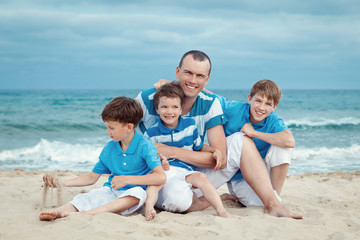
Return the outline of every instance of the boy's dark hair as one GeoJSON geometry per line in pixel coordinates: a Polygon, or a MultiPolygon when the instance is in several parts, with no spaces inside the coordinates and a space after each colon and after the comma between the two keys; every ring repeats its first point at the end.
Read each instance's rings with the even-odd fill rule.
{"type": "Polygon", "coordinates": [[[173,81],[171,82],[163,85],[159,88],[158,88],[153,98],[154,100],[154,105],[155,109],[158,109],[159,101],[161,97],[176,98],[180,98],[180,103],[182,104],[185,97],[184,93],[180,85],[177,81],[173,81]]]}
{"type": "Polygon", "coordinates": [[[210,75],[211,70],[212,66],[210,58],[209,59],[208,55],[201,51],[197,50],[193,50],[186,52],[182,57],[180,61],[179,66],[181,69],[183,62],[184,58],[190,55],[192,56],[194,60],[199,61],[208,61],[210,65],[209,72],[208,74],[210,75]]]}
{"type": "Polygon", "coordinates": [[[123,97],[117,97],[111,100],[104,108],[101,114],[103,121],[116,121],[122,123],[133,123],[135,128],[143,117],[143,111],[141,106],[140,103],[133,99],[126,97],[121,96],[123,97]]]}
{"type": "Polygon", "coordinates": [[[251,89],[250,94],[251,99],[256,93],[257,93],[262,96],[264,96],[268,98],[269,100],[273,100],[275,105],[278,105],[281,98],[281,90],[276,83],[271,80],[267,79],[263,79],[265,80],[261,80],[255,83],[251,89]]]}

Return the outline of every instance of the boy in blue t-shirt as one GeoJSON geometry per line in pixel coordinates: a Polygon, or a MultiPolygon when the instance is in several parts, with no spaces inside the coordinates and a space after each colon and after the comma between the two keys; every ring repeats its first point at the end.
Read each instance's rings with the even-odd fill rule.
{"type": "MultiPolygon", "coordinates": [[[[254,140],[255,144],[269,171],[271,183],[273,187],[275,194],[279,198],[288,170],[291,159],[291,151],[295,144],[294,138],[292,134],[281,118],[277,116],[274,112],[278,105],[281,97],[281,91],[275,82],[268,80],[261,80],[254,84],[248,96],[248,103],[234,102],[229,102],[224,98],[218,95],[228,121],[224,126],[225,133],[228,139],[235,138],[242,134],[246,135],[254,140]]],[[[263,203],[250,186],[246,182],[243,178],[239,170],[228,184],[229,192],[238,198],[241,203],[246,206],[252,205],[259,206],[263,206],[263,203]]],[[[231,144],[227,152],[234,152],[232,148],[237,148],[236,144],[231,144]]]]}
{"type": "MultiPolygon", "coordinates": [[[[41,221],[48,221],[78,213],[94,215],[103,212],[110,212],[125,215],[133,213],[143,205],[146,199],[146,185],[161,185],[166,183],[166,176],[163,169],[155,147],[150,141],[135,131],[135,129],[142,117],[143,113],[141,106],[137,101],[126,97],[118,97],[113,99],[106,105],[101,114],[103,120],[107,128],[107,132],[112,139],[104,148],[99,156],[99,160],[94,167],[91,173],[68,180],[64,182],[64,187],[71,187],[88,186],[96,183],[102,174],[110,174],[107,182],[99,189],[95,189],[89,192],[75,196],[73,200],[66,204],[52,210],[42,212],[39,217],[41,221]]],[[[46,175],[42,178],[48,187],[57,187],[56,181],[52,176],[46,175]]]]}
{"type": "MultiPolygon", "coordinates": [[[[188,163],[174,159],[168,159],[169,169],[166,173],[167,177],[167,183],[163,186],[149,186],[147,190],[148,197],[145,204],[145,214],[146,220],[150,220],[154,218],[156,214],[154,207],[155,203],[159,200],[156,206],[165,210],[173,212],[189,212],[193,210],[190,207],[193,202],[184,199],[192,199],[193,193],[190,187],[199,188],[202,192],[204,197],[215,209],[218,215],[224,217],[232,216],[226,211],[216,190],[204,173],[195,171],[196,167],[188,163]],[[167,189],[171,191],[172,197],[183,198],[181,207],[171,202],[171,198],[162,196],[161,188],[167,189]]],[[[156,92],[154,96],[154,107],[161,118],[145,132],[144,136],[148,137],[153,143],[162,143],[170,146],[182,148],[190,150],[208,152],[212,153],[214,158],[218,161],[222,161],[222,156],[220,151],[203,143],[197,129],[195,121],[190,118],[182,118],[181,113],[181,103],[184,98],[184,94],[182,89],[178,82],[174,81],[160,87],[156,92]]]]}

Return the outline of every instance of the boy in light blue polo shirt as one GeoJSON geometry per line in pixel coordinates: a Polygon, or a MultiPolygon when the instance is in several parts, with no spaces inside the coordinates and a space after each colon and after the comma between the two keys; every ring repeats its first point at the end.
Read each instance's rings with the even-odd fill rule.
{"type": "MultiPolygon", "coordinates": [[[[166,171],[167,179],[167,183],[163,186],[151,186],[147,189],[148,197],[145,204],[145,214],[146,220],[150,220],[154,218],[156,214],[154,206],[157,201],[157,207],[172,212],[189,212],[192,201],[187,201],[187,199],[192,199],[193,194],[192,187],[199,188],[202,192],[205,198],[215,209],[218,215],[224,217],[231,217],[224,207],[221,200],[214,187],[208,179],[205,174],[195,171],[196,167],[188,163],[175,159],[167,159],[171,169],[166,171]],[[173,203],[172,198],[178,199],[183,197],[182,206],[173,203]],[[167,193],[171,192],[170,196],[163,197],[161,189],[168,189],[167,193]]],[[[216,160],[221,161],[221,152],[214,148],[203,143],[199,134],[194,120],[190,118],[182,118],[181,113],[181,103],[184,98],[184,94],[182,89],[178,82],[174,81],[160,87],[156,92],[154,96],[154,104],[156,111],[159,115],[160,119],[145,132],[144,136],[148,137],[153,143],[162,143],[171,146],[194,151],[198,151],[211,152],[216,160]]]]}
{"type": "MultiPolygon", "coordinates": [[[[218,96],[222,105],[223,109],[228,121],[224,126],[226,136],[237,134],[244,134],[253,139],[257,148],[269,171],[271,182],[275,193],[278,197],[281,192],[288,170],[291,159],[291,151],[295,144],[294,138],[292,134],[281,118],[277,116],[274,112],[278,105],[281,97],[281,91],[275,82],[268,80],[261,80],[254,84],[248,96],[248,103],[234,102],[228,102],[225,98],[218,96]]],[[[240,202],[246,206],[252,205],[263,206],[262,202],[243,178],[239,170],[227,185],[231,194],[237,196],[240,202]]],[[[230,152],[232,149],[228,149],[230,152]]]]}
{"type": "MultiPolygon", "coordinates": [[[[91,173],[65,181],[64,187],[87,186],[95,184],[102,174],[110,174],[107,182],[99,189],[95,189],[89,192],[75,196],[73,200],[66,204],[52,210],[42,212],[39,217],[41,221],[48,221],[78,213],[94,215],[103,212],[110,212],[125,215],[133,213],[143,205],[146,199],[146,185],[163,185],[166,181],[166,176],[163,169],[155,147],[150,141],[135,131],[136,127],[143,115],[142,109],[139,103],[131,98],[123,97],[117,97],[110,101],[105,107],[101,114],[103,120],[107,128],[107,132],[112,139],[104,148],[99,156],[99,160],[94,167],[91,173]]],[[[43,179],[46,185],[50,187],[58,187],[55,180],[52,176],[45,175],[43,179]]]]}

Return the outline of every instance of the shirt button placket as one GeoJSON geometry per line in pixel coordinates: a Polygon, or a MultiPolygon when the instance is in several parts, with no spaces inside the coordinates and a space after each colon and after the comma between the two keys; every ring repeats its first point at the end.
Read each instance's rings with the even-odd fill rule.
{"type": "MultiPolygon", "coordinates": [[[[122,164],[125,166],[128,164],[125,162],[122,164]]],[[[126,157],[126,153],[124,153],[123,156],[126,157]]]]}

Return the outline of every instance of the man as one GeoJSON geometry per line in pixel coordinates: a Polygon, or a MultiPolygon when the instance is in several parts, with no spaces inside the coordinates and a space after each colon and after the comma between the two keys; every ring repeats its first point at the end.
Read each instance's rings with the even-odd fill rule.
{"type": "MultiPolygon", "coordinates": [[[[223,125],[227,121],[223,113],[220,102],[215,95],[202,91],[208,82],[210,77],[211,69],[211,62],[208,56],[204,52],[193,50],[184,54],[175,72],[176,77],[185,94],[182,115],[185,119],[189,117],[194,119],[203,140],[207,134],[207,140],[210,145],[220,150],[223,156],[222,161],[217,161],[213,158],[211,153],[205,152],[195,152],[188,150],[168,146],[161,144],[156,145],[159,153],[168,158],[175,158],[191,164],[197,166],[199,171],[204,172],[215,187],[216,189],[229,180],[236,172],[240,168],[246,181],[257,194],[264,204],[265,212],[273,216],[283,217],[302,218],[301,214],[293,213],[280,203],[273,191],[267,170],[263,161],[253,141],[248,137],[240,135],[231,136],[226,140],[223,125]],[[235,150],[227,155],[226,148],[235,150]]],[[[139,126],[140,130],[143,132],[154,123],[157,117],[152,98],[156,88],[141,92],[136,98],[142,105],[144,112],[144,116],[139,126]]],[[[203,202],[194,195],[191,210],[201,210],[208,206],[208,202],[203,202]]],[[[170,199],[172,195],[170,190],[166,195],[170,199]]],[[[172,199],[173,203],[176,204],[177,199],[172,199]]]]}

